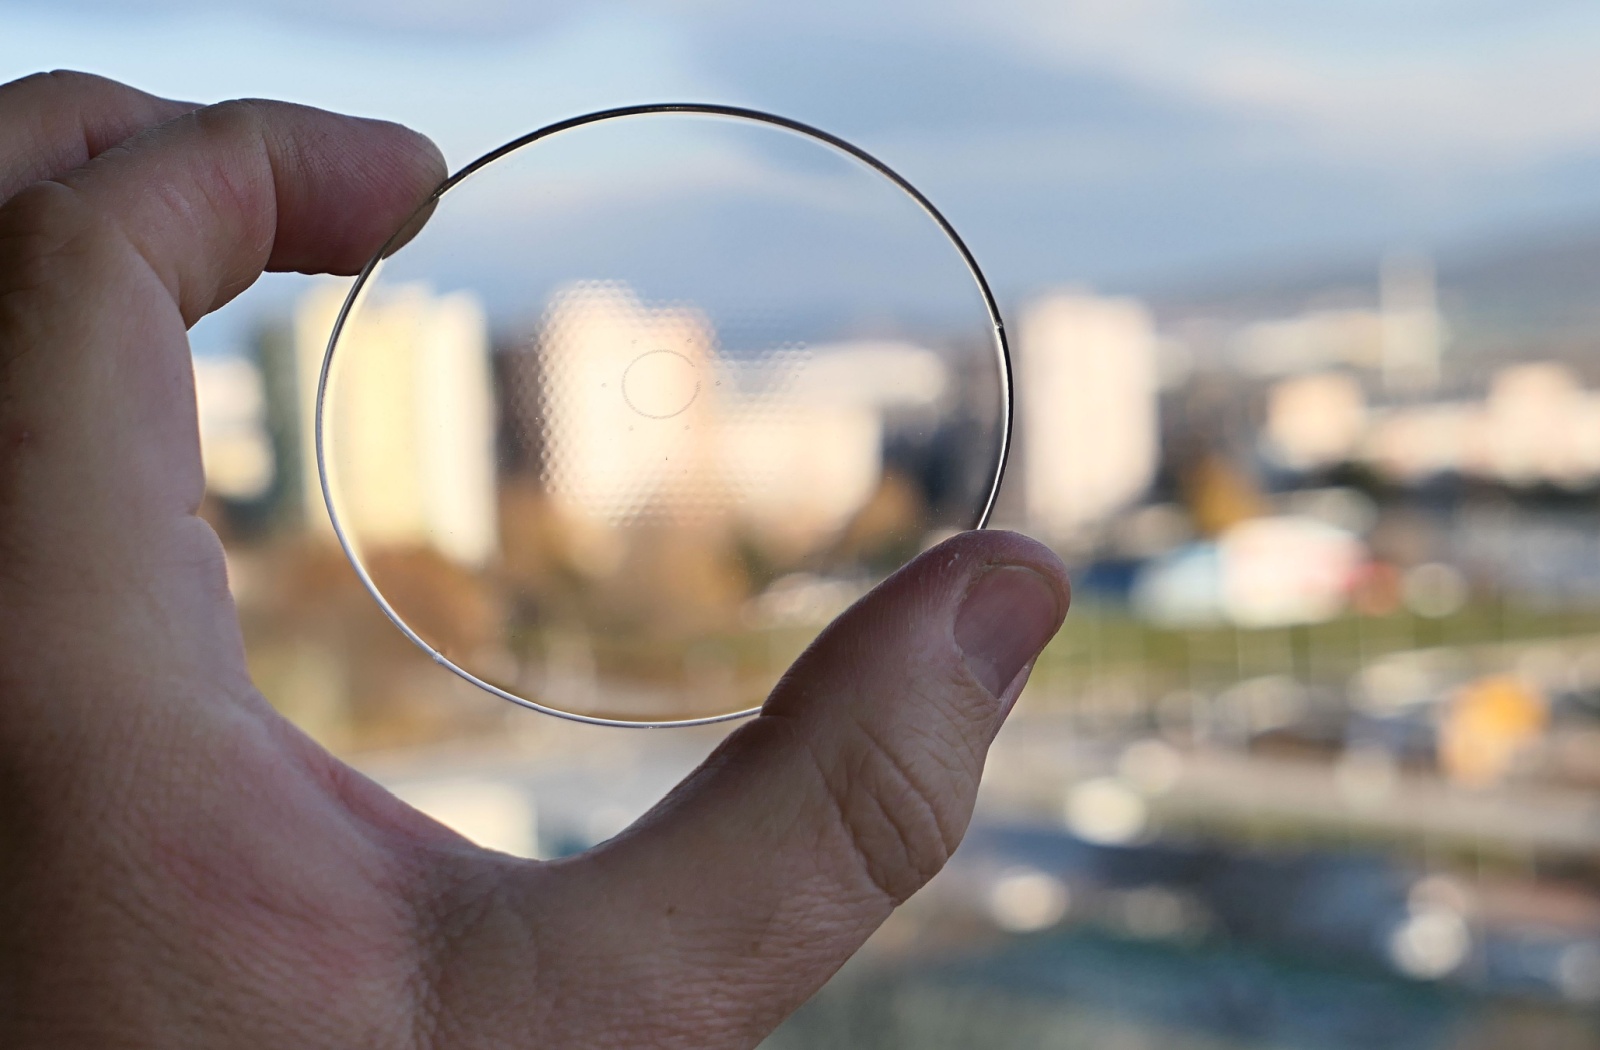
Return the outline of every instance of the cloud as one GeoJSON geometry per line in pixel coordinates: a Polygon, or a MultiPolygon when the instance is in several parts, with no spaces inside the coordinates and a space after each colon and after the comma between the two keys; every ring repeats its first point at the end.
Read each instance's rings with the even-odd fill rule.
{"type": "Polygon", "coordinates": [[[1036,61],[1074,70],[1098,70],[1159,92],[1278,124],[1311,147],[1345,160],[1382,165],[1520,164],[1542,161],[1569,150],[1600,146],[1600,8],[1571,0],[1466,0],[1351,0],[1335,5],[1303,0],[994,0],[979,13],[971,6],[946,3],[942,16],[1036,61]]]}
{"type": "MultiPolygon", "coordinates": [[[[743,35],[758,41],[783,33],[815,38],[844,54],[875,41],[891,64],[897,51],[929,55],[942,48],[950,60],[915,71],[920,88],[943,98],[956,121],[969,106],[949,88],[986,74],[995,79],[1040,83],[1040,70],[1117,82],[1128,92],[1261,123],[1334,160],[1377,166],[1517,165],[1546,162],[1565,152],[1600,148],[1600,8],[1586,0],[1227,0],[892,0],[871,4],[840,0],[755,8],[713,0],[662,0],[647,6],[725,36],[743,35]]],[[[826,76],[838,56],[815,68],[815,76],[826,76]]]]}

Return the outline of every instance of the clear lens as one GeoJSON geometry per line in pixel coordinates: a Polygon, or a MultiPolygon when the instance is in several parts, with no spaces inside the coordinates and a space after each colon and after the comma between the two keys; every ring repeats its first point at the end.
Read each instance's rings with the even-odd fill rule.
{"type": "Polygon", "coordinates": [[[322,305],[332,341],[318,405],[319,447],[331,515],[355,566],[396,623],[440,661],[511,700],[566,716],[647,724],[723,718],[753,709],[818,630],[871,585],[936,539],[985,521],[1006,447],[1009,395],[1005,350],[989,294],[953,232],[898,178],[846,145],[772,117],[698,107],[617,112],[550,128],[485,158],[451,181],[342,301],[336,292],[322,305]]]}

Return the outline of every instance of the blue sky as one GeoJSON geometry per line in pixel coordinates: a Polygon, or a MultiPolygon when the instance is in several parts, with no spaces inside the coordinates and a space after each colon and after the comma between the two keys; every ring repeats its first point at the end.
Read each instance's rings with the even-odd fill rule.
{"type": "Polygon", "coordinates": [[[630,102],[694,99],[768,107],[844,134],[893,163],[947,210],[1006,297],[1065,282],[1134,288],[1227,269],[1430,245],[1600,221],[1600,7],[1587,0],[1067,0],[892,0],[765,5],[719,0],[663,0],[629,5],[522,3],[511,0],[209,0],[0,0],[0,78],[60,65],[93,70],[171,95],[210,100],[243,95],[273,96],[402,120],[435,137],[455,165],[537,125],[581,111],[630,102]]]}

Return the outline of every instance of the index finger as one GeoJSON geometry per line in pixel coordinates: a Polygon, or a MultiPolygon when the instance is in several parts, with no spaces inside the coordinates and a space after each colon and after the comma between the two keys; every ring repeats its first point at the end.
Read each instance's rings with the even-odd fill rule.
{"type": "Polygon", "coordinates": [[[136,133],[198,108],[197,104],[161,98],[100,76],[72,71],[55,71],[36,74],[0,86],[0,203],[32,183],[68,172],[136,133]]]}
{"type": "Polygon", "coordinates": [[[161,280],[189,324],[228,301],[266,269],[353,274],[444,176],[444,160],[430,140],[395,123],[340,115],[290,103],[240,100],[200,109],[132,139],[62,178],[92,209],[113,222],[161,280]]]}

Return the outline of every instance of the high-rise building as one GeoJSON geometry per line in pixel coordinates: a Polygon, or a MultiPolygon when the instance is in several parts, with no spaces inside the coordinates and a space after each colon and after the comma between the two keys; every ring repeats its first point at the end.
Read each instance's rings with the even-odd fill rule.
{"type": "Polygon", "coordinates": [[[1382,332],[1381,371],[1385,390],[1392,394],[1425,394],[1434,391],[1440,383],[1443,328],[1438,303],[1435,273],[1432,263],[1426,257],[1397,254],[1386,259],[1382,267],[1380,289],[1382,332]]]}
{"type": "Polygon", "coordinates": [[[721,521],[738,525],[754,536],[788,551],[808,550],[839,532],[870,500],[882,481],[885,413],[927,407],[943,393],[945,366],[932,351],[897,343],[850,344],[813,348],[786,346],[740,356],[722,353],[709,318],[690,306],[646,304],[622,283],[573,285],[555,296],[546,312],[536,355],[525,356],[520,367],[538,370],[537,390],[535,405],[524,392],[519,408],[527,417],[513,443],[540,448],[542,487],[568,519],[594,526],[721,521]]]}
{"type": "Polygon", "coordinates": [[[1380,266],[1377,307],[1319,305],[1288,316],[1256,319],[1235,328],[1225,343],[1233,366],[1246,373],[1267,376],[1290,376],[1341,368],[1376,372],[1385,395],[1408,398],[1432,394],[1440,385],[1444,350],[1448,331],[1440,310],[1434,268],[1426,256],[1392,254],[1380,266]]]}
{"type": "Polygon", "coordinates": [[[1293,316],[1258,320],[1239,328],[1228,342],[1233,365],[1247,373],[1266,376],[1290,376],[1344,366],[1368,369],[1383,366],[1390,337],[1398,331],[1387,324],[1382,312],[1363,308],[1311,309],[1293,316]]]}
{"type": "MultiPolygon", "coordinates": [[[[365,547],[429,546],[458,563],[477,566],[489,558],[497,544],[495,416],[487,322],[482,307],[468,292],[434,295],[426,286],[415,284],[377,290],[343,329],[326,418],[336,495],[347,532],[365,547]]],[[[297,409],[296,436],[300,506],[312,527],[327,527],[315,457],[314,422],[316,387],[329,334],[345,297],[344,287],[327,283],[308,292],[297,305],[293,318],[292,384],[271,384],[291,387],[297,409]]]]}
{"type": "Polygon", "coordinates": [[[644,518],[671,520],[699,517],[727,504],[716,483],[718,377],[710,321],[692,307],[646,307],[625,285],[598,283],[575,285],[554,297],[544,319],[537,364],[542,372],[537,417],[543,451],[542,478],[546,490],[567,514],[615,526],[644,518]]]}
{"type": "Polygon", "coordinates": [[[1036,301],[1024,312],[1017,342],[1016,383],[1025,511],[1030,526],[1052,536],[1067,536],[1101,520],[1139,498],[1154,479],[1158,458],[1158,373],[1156,335],[1149,313],[1134,299],[1100,297],[1084,293],[1061,293],[1036,301]]]}
{"type": "Polygon", "coordinates": [[[884,439],[898,416],[917,420],[941,399],[948,385],[947,367],[934,352],[905,343],[862,341],[773,354],[745,374],[739,400],[730,403],[720,463],[737,496],[744,520],[781,546],[802,549],[842,528],[867,505],[884,480],[884,439]]]}
{"type": "Polygon", "coordinates": [[[271,487],[274,471],[274,453],[265,425],[265,403],[261,371],[254,362],[243,356],[197,357],[194,362],[195,381],[201,449],[208,491],[228,501],[248,502],[262,498],[271,487]]]}

